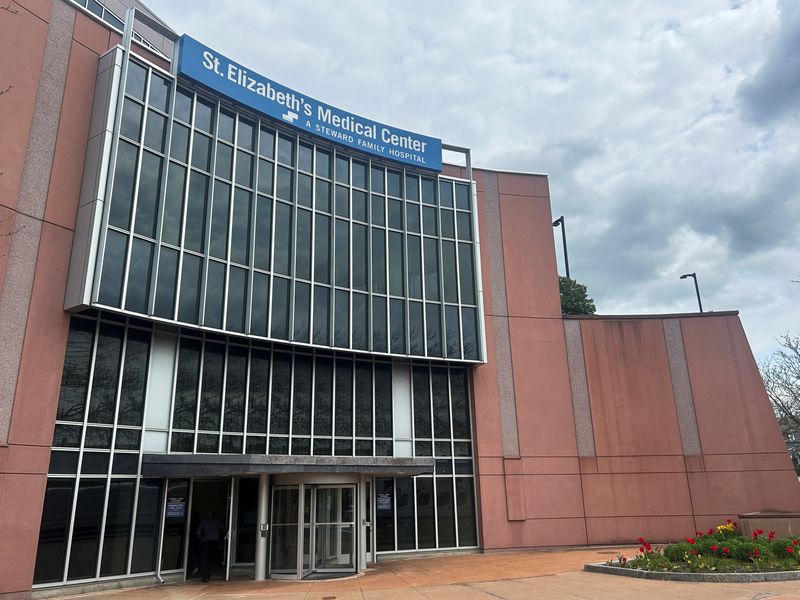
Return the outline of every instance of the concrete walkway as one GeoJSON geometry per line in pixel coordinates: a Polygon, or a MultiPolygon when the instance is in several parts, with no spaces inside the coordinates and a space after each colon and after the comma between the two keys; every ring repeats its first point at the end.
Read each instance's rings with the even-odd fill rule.
{"type": "Polygon", "coordinates": [[[631,549],[606,548],[421,557],[381,562],[360,576],[330,581],[292,582],[271,580],[264,582],[245,581],[194,583],[88,594],[69,598],[110,598],[114,600],[209,600],[261,598],[291,600],[391,600],[400,599],[423,600],[526,600],[537,599],[550,600],[583,599],[596,600],[653,599],[657,600],[718,599],[732,600],[791,599],[800,600],[800,581],[738,584],[689,583],[653,581],[582,572],[584,563],[605,561],[621,552],[632,556],[631,549]]]}

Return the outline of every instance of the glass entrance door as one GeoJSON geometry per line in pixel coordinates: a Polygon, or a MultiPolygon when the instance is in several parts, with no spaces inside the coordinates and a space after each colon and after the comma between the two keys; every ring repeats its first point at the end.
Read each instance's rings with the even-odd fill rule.
{"type": "Polygon", "coordinates": [[[272,489],[272,515],[270,531],[270,573],[274,575],[291,575],[305,577],[316,572],[353,572],[357,569],[356,538],[356,485],[305,485],[277,486],[272,489]]]}

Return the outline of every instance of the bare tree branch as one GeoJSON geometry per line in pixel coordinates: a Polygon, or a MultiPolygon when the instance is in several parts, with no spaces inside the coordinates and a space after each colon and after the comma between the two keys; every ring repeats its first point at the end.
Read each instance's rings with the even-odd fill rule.
{"type": "Polygon", "coordinates": [[[787,333],[779,338],[780,348],[759,366],[766,391],[779,422],[788,450],[796,465],[800,465],[800,336],[792,336],[787,333]]]}

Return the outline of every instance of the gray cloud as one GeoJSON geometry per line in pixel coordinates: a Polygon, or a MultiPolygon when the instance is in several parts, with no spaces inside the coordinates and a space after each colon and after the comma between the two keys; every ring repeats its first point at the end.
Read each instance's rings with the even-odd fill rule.
{"type": "Polygon", "coordinates": [[[744,116],[748,119],[760,124],[769,124],[789,113],[797,113],[800,108],[800,4],[795,0],[782,0],[778,5],[780,20],[776,33],[770,43],[766,59],[753,77],[743,82],[738,91],[744,116]]]}

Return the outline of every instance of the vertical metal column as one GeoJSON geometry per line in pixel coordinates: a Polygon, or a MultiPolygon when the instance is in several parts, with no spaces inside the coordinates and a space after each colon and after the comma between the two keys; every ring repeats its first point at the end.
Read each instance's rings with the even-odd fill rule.
{"type": "Polygon", "coordinates": [[[259,476],[258,492],[257,523],[255,557],[255,574],[254,579],[257,581],[262,581],[266,579],[267,572],[268,540],[268,531],[269,475],[262,472],[259,476]]]}

